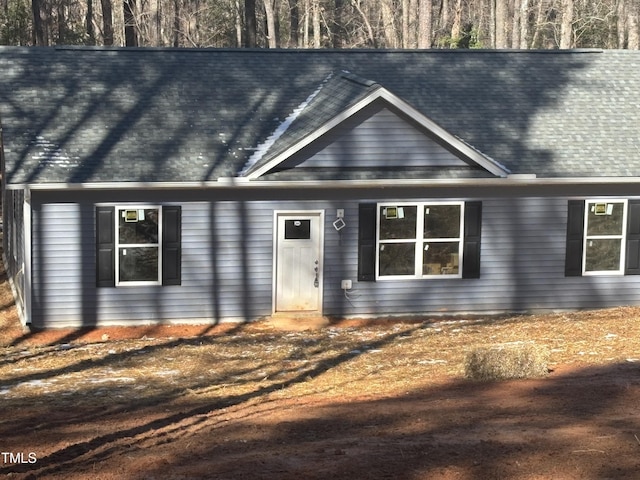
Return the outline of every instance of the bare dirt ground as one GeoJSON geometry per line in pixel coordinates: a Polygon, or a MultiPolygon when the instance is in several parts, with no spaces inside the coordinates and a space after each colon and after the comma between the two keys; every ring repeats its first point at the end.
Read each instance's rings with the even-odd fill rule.
{"type": "Polygon", "coordinates": [[[0,287],[0,474],[7,478],[72,479],[520,479],[579,479],[640,478],[640,308],[620,308],[591,312],[491,318],[364,322],[344,321],[310,331],[278,328],[268,321],[247,325],[116,328],[76,331],[24,332],[19,325],[5,278],[0,287]],[[463,379],[464,356],[475,347],[519,343],[542,345],[551,351],[550,375],[537,379],[479,383],[463,379]]]}

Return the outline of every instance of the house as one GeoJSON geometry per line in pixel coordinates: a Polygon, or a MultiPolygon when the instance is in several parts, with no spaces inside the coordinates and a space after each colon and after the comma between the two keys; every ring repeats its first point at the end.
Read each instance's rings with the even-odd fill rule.
{"type": "Polygon", "coordinates": [[[0,52],[0,120],[2,124],[3,211],[5,260],[23,322],[38,328],[152,323],[248,321],[272,315],[378,316],[559,310],[640,304],[640,51],[530,51],[234,50],[1,47],[0,52]]]}

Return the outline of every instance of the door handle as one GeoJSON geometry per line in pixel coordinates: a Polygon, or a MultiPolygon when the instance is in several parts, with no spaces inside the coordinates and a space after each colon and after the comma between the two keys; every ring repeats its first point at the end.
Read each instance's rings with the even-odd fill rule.
{"type": "Polygon", "coordinates": [[[314,283],[314,287],[317,288],[319,287],[319,261],[317,260],[316,259],[315,264],[314,270],[315,274],[314,283]]]}

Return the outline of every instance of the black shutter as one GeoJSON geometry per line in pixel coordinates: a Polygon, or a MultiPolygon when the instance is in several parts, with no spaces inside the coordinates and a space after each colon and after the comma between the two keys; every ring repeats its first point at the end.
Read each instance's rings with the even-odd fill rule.
{"type": "Polygon", "coordinates": [[[628,214],[626,250],[626,257],[625,274],[630,275],[640,275],[640,200],[630,200],[628,203],[628,214]]]}
{"type": "Polygon", "coordinates": [[[358,281],[368,282],[375,281],[376,238],[377,204],[373,203],[359,204],[359,224],[358,247],[358,281]]]}
{"type": "Polygon", "coordinates": [[[164,206],[162,211],[163,219],[162,260],[162,285],[181,285],[181,206],[164,206]]]}
{"type": "Polygon", "coordinates": [[[569,200],[568,205],[567,233],[566,240],[565,267],[565,276],[582,276],[583,245],[585,202],[582,200],[569,200]]]}
{"type": "Polygon", "coordinates": [[[463,255],[463,263],[462,278],[480,278],[480,272],[481,236],[482,212],[482,202],[479,201],[465,202],[464,213],[464,232],[463,255]]]}
{"type": "Polygon", "coordinates": [[[115,207],[96,207],[96,283],[97,287],[111,287],[115,286],[115,207]]]}

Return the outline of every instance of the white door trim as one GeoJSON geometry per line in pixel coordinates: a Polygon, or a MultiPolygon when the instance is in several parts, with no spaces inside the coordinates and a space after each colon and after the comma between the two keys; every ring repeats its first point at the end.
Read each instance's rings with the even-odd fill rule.
{"type": "Polygon", "coordinates": [[[283,216],[317,216],[319,221],[318,244],[318,259],[319,263],[318,280],[318,307],[317,311],[309,312],[315,314],[322,315],[323,305],[323,284],[324,262],[324,210],[274,210],[273,221],[273,252],[272,257],[273,261],[272,272],[272,314],[277,314],[277,302],[278,262],[279,232],[278,219],[283,216]]]}

